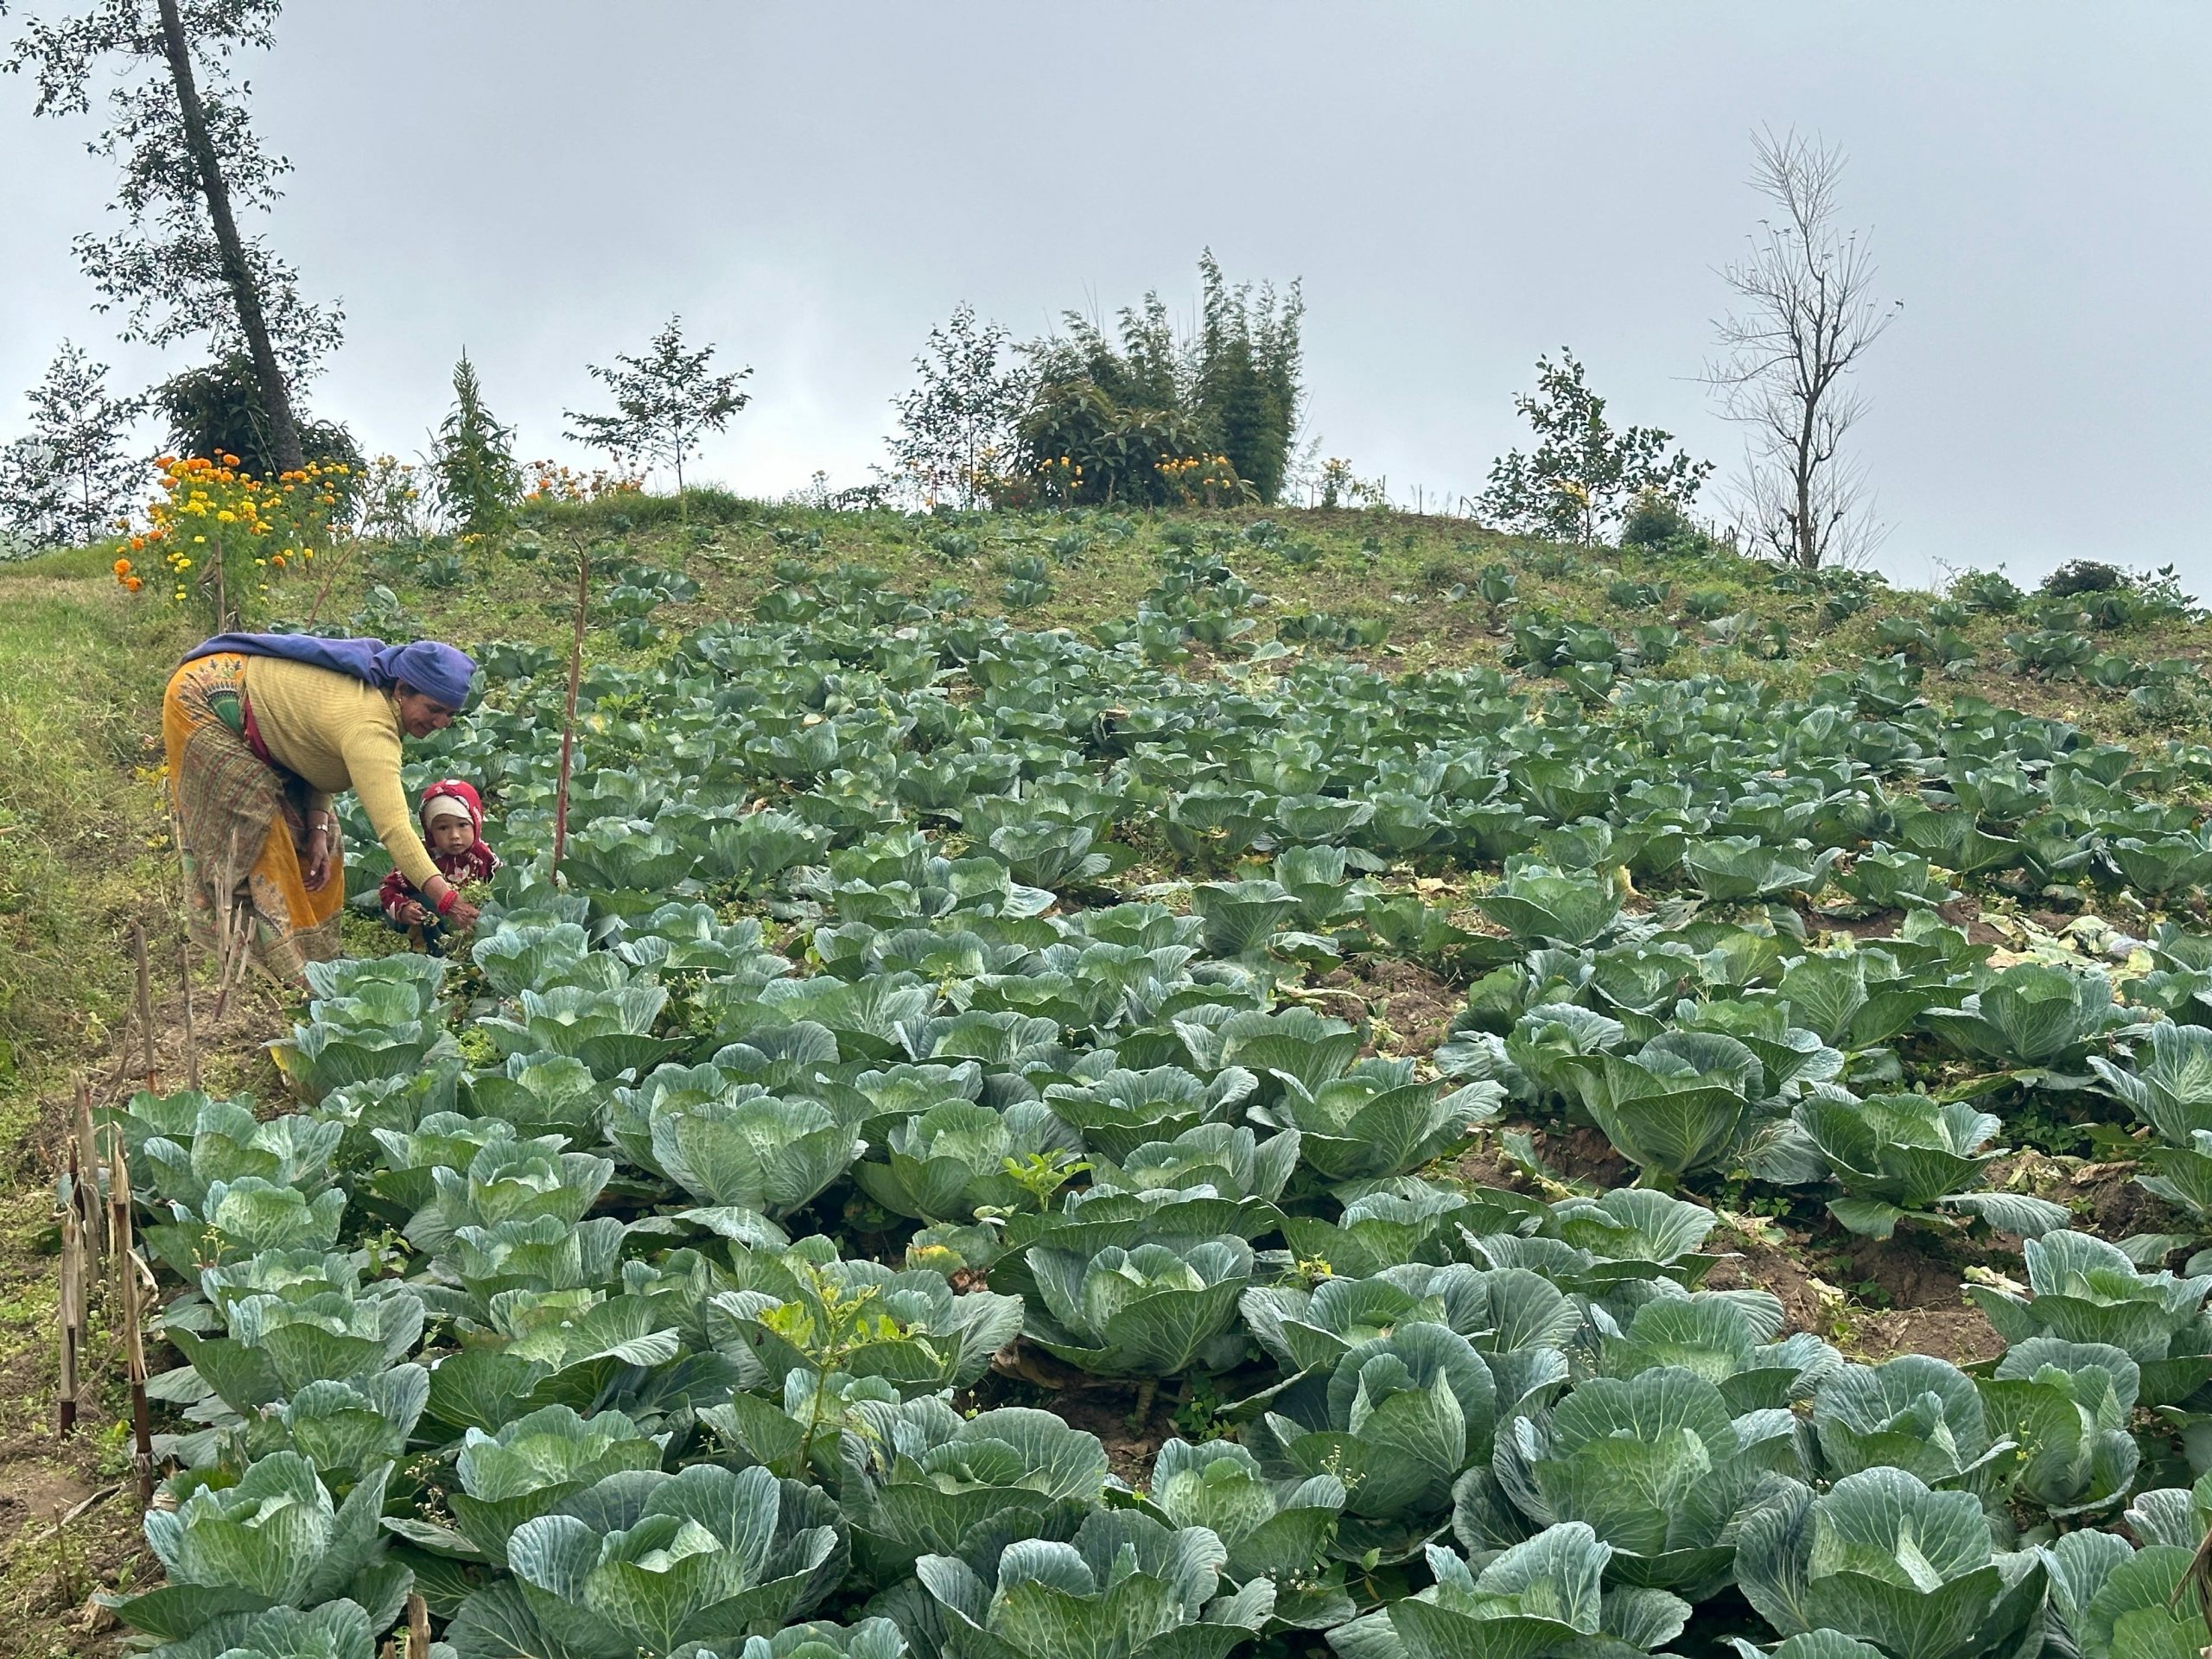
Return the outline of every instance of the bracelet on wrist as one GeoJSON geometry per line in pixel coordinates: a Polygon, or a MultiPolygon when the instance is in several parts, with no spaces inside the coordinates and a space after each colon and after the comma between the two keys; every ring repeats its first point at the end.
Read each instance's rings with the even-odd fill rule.
{"type": "Polygon", "coordinates": [[[448,885],[444,893],[435,900],[435,907],[437,914],[442,917],[449,913],[461,899],[458,888],[448,885]]]}

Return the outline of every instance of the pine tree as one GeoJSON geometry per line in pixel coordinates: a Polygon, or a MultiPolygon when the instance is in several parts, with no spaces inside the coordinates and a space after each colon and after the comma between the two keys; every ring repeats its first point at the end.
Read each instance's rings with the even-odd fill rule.
{"type": "Polygon", "coordinates": [[[512,453],[513,429],[499,423],[486,404],[474,364],[464,349],[453,374],[455,403],[436,431],[431,460],[442,507],[449,521],[458,524],[464,535],[474,538],[495,537],[509,527],[521,489],[521,475],[512,453]]]}
{"type": "Polygon", "coordinates": [[[85,543],[107,533],[143,482],[143,459],[128,453],[125,434],[143,407],[138,400],[113,398],[105,387],[108,365],[92,360],[81,348],[65,340],[41,383],[27,394],[32,412],[33,431],[0,449],[0,531],[30,546],[85,543]]]}

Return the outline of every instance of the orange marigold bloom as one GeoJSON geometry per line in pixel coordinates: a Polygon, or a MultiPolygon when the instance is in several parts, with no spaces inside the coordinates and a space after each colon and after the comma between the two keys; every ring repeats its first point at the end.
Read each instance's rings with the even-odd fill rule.
{"type": "Polygon", "coordinates": [[[119,577],[127,575],[131,569],[130,561],[127,558],[118,557],[114,563],[112,568],[114,574],[119,577]]]}

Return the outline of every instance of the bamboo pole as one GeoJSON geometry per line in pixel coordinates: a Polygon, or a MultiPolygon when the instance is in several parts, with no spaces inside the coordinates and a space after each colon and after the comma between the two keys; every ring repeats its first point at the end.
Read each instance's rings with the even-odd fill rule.
{"type": "Polygon", "coordinates": [[[140,1322],[141,1296],[132,1228],[130,1192],[127,1154],[119,1129],[111,1141],[111,1179],[116,1198],[111,1207],[115,1218],[114,1249],[119,1268],[121,1310],[137,1477],[142,1505],[151,1506],[155,1484],[149,1410],[146,1390],[147,1371],[140,1322]]]}
{"type": "Polygon", "coordinates": [[[73,1166],[77,1173],[77,1184],[72,1197],[80,1208],[84,1241],[89,1258],[97,1262],[104,1254],[106,1232],[99,1197],[101,1162],[92,1119],[90,1084],[80,1079],[76,1092],[73,1166]]]}
{"type": "Polygon", "coordinates": [[[67,1440],[75,1432],[79,1408],[79,1365],[83,1319],[83,1241],[73,1189],[70,1205],[62,1214],[59,1292],[60,1373],[57,1408],[57,1437],[67,1440]]]}
{"type": "Polygon", "coordinates": [[[226,925],[232,933],[226,943],[226,964],[219,977],[219,996],[211,1017],[219,1023],[224,1016],[232,991],[243,978],[251,955],[250,944],[252,913],[250,902],[234,905],[226,925]]]}
{"type": "Polygon", "coordinates": [[[149,957],[143,923],[133,923],[133,944],[136,969],[137,1014],[141,1027],[145,1086],[151,1092],[159,1092],[149,957]]]}
{"type": "Polygon", "coordinates": [[[550,874],[556,879],[565,847],[569,793],[573,756],[574,733],[589,595],[588,557],[580,541],[576,547],[578,588],[556,784],[556,819],[550,874]]]}
{"type": "Polygon", "coordinates": [[[188,1088],[196,1092],[202,1087],[195,1028],[189,940],[179,944],[179,966],[181,1001],[182,1028],[188,1088]]]}

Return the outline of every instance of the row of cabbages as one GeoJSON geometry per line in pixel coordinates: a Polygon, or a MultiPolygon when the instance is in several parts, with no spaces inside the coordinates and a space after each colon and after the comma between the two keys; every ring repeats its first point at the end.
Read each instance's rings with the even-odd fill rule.
{"type": "Polygon", "coordinates": [[[2092,1058],[2179,1099],[2202,1092],[2141,1052],[2212,983],[2179,934],[2120,1006],[2101,978],[2047,963],[2005,969],[1933,915],[1955,875],[2185,887],[2202,879],[2195,812],[2156,799],[2209,775],[2201,750],[2146,759],[2000,709],[1936,710],[1876,671],[1825,677],[1809,703],[1723,678],[1618,681],[1606,703],[1526,696],[1488,670],[1389,678],[1341,663],[1253,660],[1239,678],[1186,682],[1151,665],[1175,639],[1220,636],[1250,591],[1185,559],[1105,650],[915,604],[851,574],[774,594],[772,627],[715,624],[649,670],[588,672],[563,888],[545,886],[561,701],[546,652],[493,649],[489,705],[430,745],[421,771],[479,777],[499,799],[505,872],[465,975],[411,957],[319,968],[309,1017],[276,1056],[302,1109],[264,1119],[244,1102],[140,1098],[123,1117],[151,1248],[188,1287],[163,1313],[182,1365],[155,1381],[181,1472],[147,1529],[170,1580],[122,1611],[181,1659],[365,1659],[412,1584],[457,1656],[1210,1659],[1248,1640],[1370,1656],[1631,1653],[1739,1633],[1807,1656],[2190,1652],[2193,1599],[2169,1599],[2206,1518],[2184,1484],[2207,1444],[2212,1281],[2149,1271],[2024,1195],[1980,1191],[1998,1120],[1923,1092],[1933,1059],[1967,1058],[1992,1103],[2090,1083],[2092,1058]],[[2024,1285],[1980,1288],[2009,1351],[1973,1376],[1931,1357],[1851,1365],[1758,1289],[1710,1289],[1716,1216],[1672,1189],[1736,1172],[1821,1189],[1844,1224],[1876,1234],[1964,1213],[2030,1235],[2024,1285]],[[1505,1114],[1596,1123],[1641,1170],[1643,1187],[1548,1202],[1447,1177],[1468,1130],[1505,1114]],[[1001,1355],[1018,1374],[1121,1378],[1185,1430],[1131,1491],[1096,1439],[1042,1409],[954,1408],[1001,1355]],[[1374,1057],[1338,962],[1405,956],[1471,982],[1465,1016],[1434,1064],[1374,1057]],[[1834,882],[1859,905],[1910,912],[1897,938],[1853,952],[1808,950],[1793,900],[1834,882]],[[1503,870],[1475,899],[1492,932],[1403,881],[1406,864],[1503,870]],[[1180,884],[1122,903],[1140,848],[1180,884]]]}
{"type": "MultiPolygon", "coordinates": [[[[181,1654],[304,1653],[383,1629],[410,1582],[433,1604],[456,1655],[726,1653],[828,1607],[856,1623],[776,1637],[855,1652],[1217,1651],[1268,1630],[1323,1630],[1342,1653],[1562,1651],[1589,1637],[1656,1649],[1732,1586],[1773,1631],[1841,1630],[1897,1655],[1980,1654],[2053,1618],[2082,1644],[2120,1609],[2182,1634],[2189,1614],[2139,1605],[2142,1584],[2180,1561],[2075,1526],[2133,1504],[2130,1531],[2180,1551],[2202,1523],[2183,1489],[2144,1491],[2138,1408],[2187,1433],[2212,1366],[2211,1281],[2140,1272],[2115,1248],[2063,1230],[2028,1244],[2028,1287],[1986,1298],[2012,1346],[1986,1378],[1924,1357],[1849,1365],[1759,1290],[1707,1291],[1712,1211],[1653,1190],[1543,1203],[1412,1173],[1498,1104],[1498,1085],[1425,1084],[1357,1054],[1355,1033],[1228,976],[1201,997],[1191,957],[1118,979],[1116,1050],[1069,1049],[1050,1018],[944,1006],[914,976],[795,979],[766,967],[757,928],[675,906],[590,942],[573,901],[539,894],[478,945],[494,982],[527,957],[539,983],[472,1023],[513,1052],[497,1066],[461,1065],[431,958],[319,968],[317,1003],[282,1058],[308,1108],[264,1121],[242,1103],[142,1097],[122,1120],[161,1258],[200,1287],[169,1306],[165,1328],[190,1363],[155,1387],[183,1416],[177,1509],[148,1522],[171,1582],[122,1610],[181,1654]],[[1168,1444],[1141,1497],[1114,1482],[1097,1440],[1038,1409],[950,1409],[1015,1336],[1105,1376],[1222,1378],[1236,1440],[1168,1444]],[[857,1257],[904,1231],[867,1204],[918,1222],[903,1271],[857,1257]],[[663,974],[718,1048],[689,1065],[663,974]],[[849,1261],[829,1236],[788,1236],[803,1214],[848,1236],[849,1261]],[[1080,1154],[1089,1185],[1058,1191],[1080,1154]]],[[[1154,905],[1052,921],[1084,950],[1143,951],[1192,925],[1154,905]]]]}

